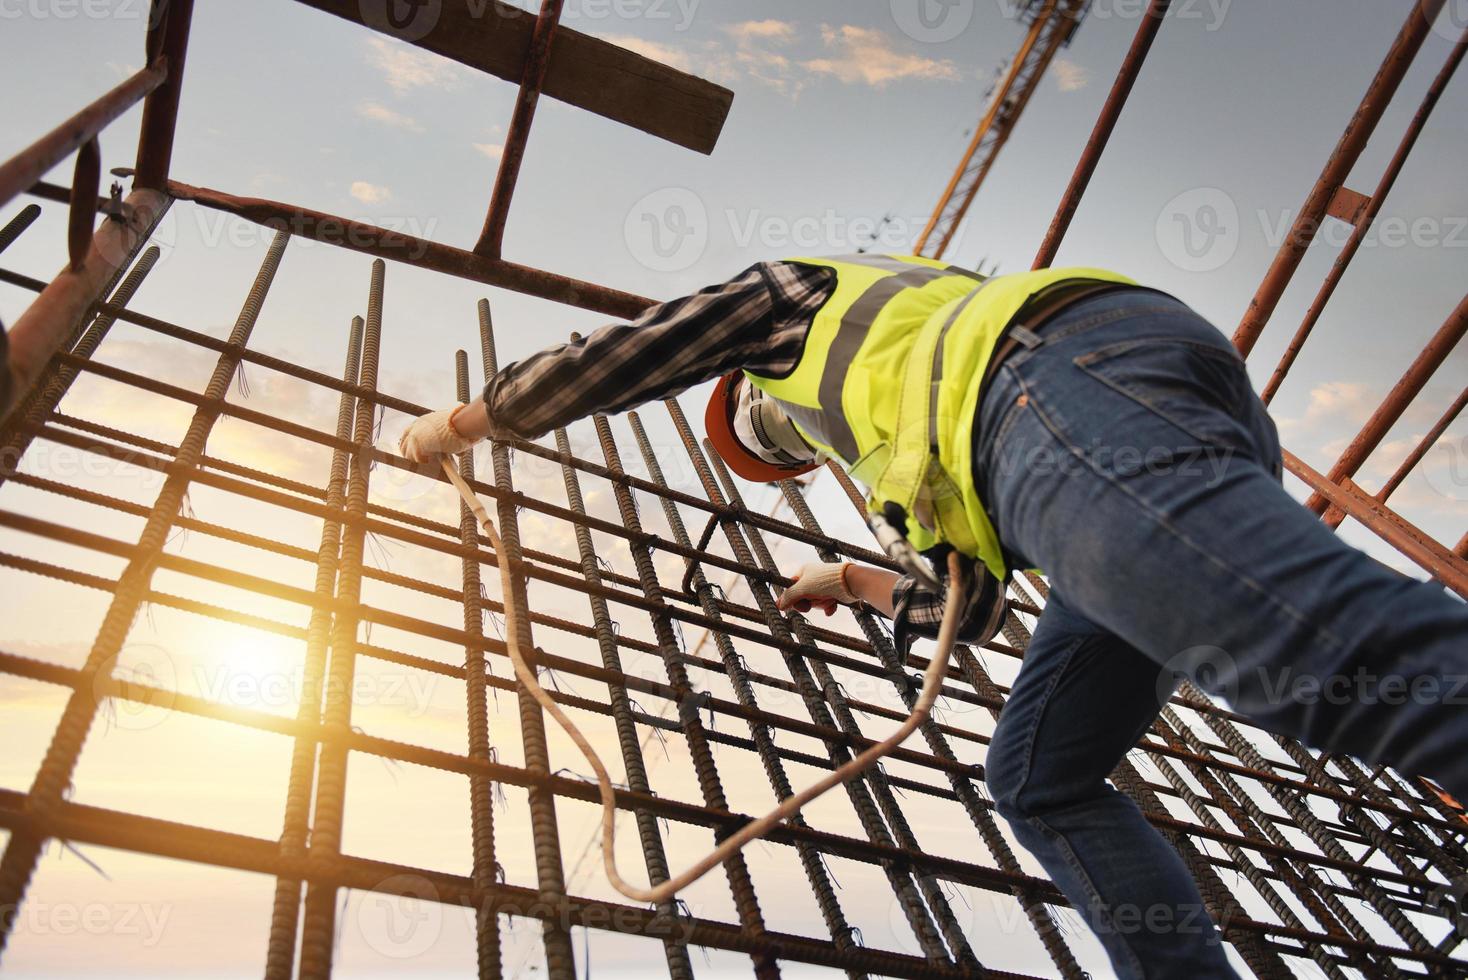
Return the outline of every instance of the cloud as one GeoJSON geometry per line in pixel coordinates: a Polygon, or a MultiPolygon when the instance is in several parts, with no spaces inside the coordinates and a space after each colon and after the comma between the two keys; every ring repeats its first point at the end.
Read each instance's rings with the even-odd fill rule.
{"type": "Polygon", "coordinates": [[[821,27],[821,57],[801,58],[786,51],[800,39],[797,26],[789,21],[769,19],[739,22],[722,27],[725,40],[711,40],[680,47],[621,34],[607,40],[658,62],[726,84],[752,81],[794,98],[815,79],[844,83],[878,88],[902,80],[960,80],[962,74],[951,61],[925,57],[896,47],[892,39],[880,31],[851,26],[821,27]]]}
{"type": "Polygon", "coordinates": [[[681,71],[693,72],[693,64],[687,52],[666,44],[626,35],[614,35],[606,38],[607,41],[654,61],[666,64],[681,71]]]}
{"type": "Polygon", "coordinates": [[[766,19],[757,21],[748,21],[724,26],[724,32],[741,41],[788,42],[795,38],[796,30],[794,23],[772,19],[766,19]]]}
{"type": "Polygon", "coordinates": [[[357,106],[357,114],[362,118],[392,127],[414,132],[424,132],[424,128],[414,119],[377,102],[371,101],[364,101],[357,106]]]}
{"type": "Polygon", "coordinates": [[[488,157],[493,160],[499,160],[503,153],[504,148],[502,144],[490,143],[479,143],[477,142],[472,144],[474,148],[488,157]]]}
{"type": "Polygon", "coordinates": [[[1369,385],[1357,382],[1333,381],[1318,384],[1311,389],[1303,415],[1275,418],[1282,432],[1297,433],[1313,432],[1323,426],[1334,428],[1343,423],[1359,424],[1368,416],[1373,406],[1370,398],[1372,390],[1369,385]]]}
{"type": "Polygon", "coordinates": [[[1090,80],[1089,71],[1078,63],[1062,57],[1054,60],[1052,67],[1060,92],[1072,92],[1084,89],[1089,86],[1090,80]]]}
{"type": "Polygon", "coordinates": [[[384,202],[391,198],[391,191],[386,187],[372,184],[365,181],[354,181],[350,188],[350,193],[353,198],[365,204],[376,204],[384,202]]]}
{"type": "Polygon", "coordinates": [[[396,92],[404,93],[417,88],[450,89],[457,87],[463,80],[466,71],[455,62],[400,42],[380,37],[368,38],[368,62],[384,73],[385,80],[396,92]]]}
{"type": "Polygon", "coordinates": [[[880,88],[891,82],[910,79],[929,80],[955,80],[961,77],[958,68],[950,61],[930,58],[896,49],[888,36],[879,31],[851,25],[831,26],[825,24],[822,28],[823,43],[833,54],[827,57],[805,61],[803,65],[806,70],[819,75],[828,75],[848,84],[860,84],[880,88]]]}

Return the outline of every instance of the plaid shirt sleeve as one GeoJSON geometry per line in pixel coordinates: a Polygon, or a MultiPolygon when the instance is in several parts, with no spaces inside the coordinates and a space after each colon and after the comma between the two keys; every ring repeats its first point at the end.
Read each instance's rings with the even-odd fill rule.
{"type": "Polygon", "coordinates": [[[651,307],[631,323],[607,325],[582,338],[536,354],[505,367],[485,388],[484,397],[494,434],[534,438],[592,413],[616,413],[653,400],[671,397],[689,387],[743,367],[776,377],[794,369],[813,318],[834,286],[835,273],[827,268],[782,262],[755,264],[732,280],[705,288],[696,294],[651,307]]]}
{"type": "MultiPolygon", "coordinates": [[[[936,638],[941,623],[948,585],[946,569],[938,568],[944,584],[944,594],[936,595],[918,587],[913,576],[904,574],[895,582],[892,593],[894,611],[893,622],[895,642],[899,650],[906,651],[913,637],[936,638]]],[[[968,574],[973,583],[964,598],[958,640],[963,643],[976,644],[988,642],[999,632],[1008,609],[1007,589],[981,565],[968,574]]]]}

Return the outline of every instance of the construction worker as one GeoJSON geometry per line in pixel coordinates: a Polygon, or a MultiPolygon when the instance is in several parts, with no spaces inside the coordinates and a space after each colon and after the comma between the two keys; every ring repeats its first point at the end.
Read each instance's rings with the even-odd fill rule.
{"type": "MultiPolygon", "coordinates": [[[[1432,584],[1412,581],[1348,546],[1284,491],[1276,431],[1229,340],[1181,301],[1098,269],[1053,269],[990,278],[920,257],[861,255],[757,264],[733,279],[506,367],[474,402],[417,419],[400,440],[403,454],[416,461],[462,450],[484,436],[534,438],[592,412],[616,412],[719,377],[705,422],[710,438],[735,474],[763,482],[798,475],[831,457],[869,488],[877,528],[895,555],[960,553],[968,562],[962,639],[987,641],[1005,616],[1003,583],[1014,569],[1043,568],[1052,589],[986,755],[986,778],[998,810],[1098,935],[1120,977],[1234,976],[1196,885],[1180,856],[1106,778],[1149,727],[1181,677],[1191,678],[1264,727],[1320,748],[1431,775],[1461,799],[1468,790],[1468,607],[1432,584]]],[[[851,565],[807,565],[779,602],[800,611],[864,601],[914,634],[934,636],[942,605],[943,561],[903,574],[851,565]]]]}

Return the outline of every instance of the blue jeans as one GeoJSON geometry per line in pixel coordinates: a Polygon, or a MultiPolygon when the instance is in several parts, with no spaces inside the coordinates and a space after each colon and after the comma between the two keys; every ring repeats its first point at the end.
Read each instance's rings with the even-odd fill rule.
{"type": "Polygon", "coordinates": [[[1013,567],[1043,568],[1053,586],[988,752],[987,781],[999,811],[1095,930],[1122,977],[1233,977],[1190,872],[1131,800],[1106,784],[1107,776],[1152,722],[1179,675],[1190,677],[1262,726],[1314,746],[1436,777],[1462,799],[1468,789],[1468,608],[1435,585],[1410,580],[1345,544],[1282,489],[1277,434],[1229,341],[1179,301],[1149,291],[1127,290],[1080,301],[1036,330],[1039,342],[1008,357],[991,380],[977,417],[975,478],[1013,567]]]}

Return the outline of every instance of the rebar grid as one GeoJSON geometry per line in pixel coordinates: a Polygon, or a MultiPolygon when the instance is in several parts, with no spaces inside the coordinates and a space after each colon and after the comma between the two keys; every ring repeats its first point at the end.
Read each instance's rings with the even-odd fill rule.
{"type": "MultiPolygon", "coordinates": [[[[725,864],[733,923],[672,903],[650,910],[570,894],[557,802],[594,803],[595,786],[558,768],[538,707],[496,669],[508,652],[482,621],[505,607],[480,584],[482,566],[509,565],[535,669],[607,686],[606,699],[553,690],[557,703],[610,720],[626,773],[616,804],[634,815],[649,880],[669,877],[668,838],[676,825],[718,840],[751,818],[730,808],[725,787],[766,783],[776,797],[790,794],[792,766],[831,770],[905,715],[921,653],[899,654],[874,618],[858,613],[855,632],[825,628],[774,608],[772,589],[788,584],[774,555],[782,545],[887,566],[881,554],[825,535],[797,485],[781,486],[793,523],[749,508],[715,454],[705,455],[675,401],[666,405],[701,494],[669,487],[640,417],[628,419],[647,477],[625,473],[610,419],[593,420],[601,462],[574,456],[569,437],[491,446],[491,482],[476,478],[471,454],[459,458],[459,472],[496,505],[506,553],[492,554],[463,507],[452,524],[368,499],[375,468],[419,471],[373,439],[385,411],[419,415],[425,408],[377,387],[386,257],[620,316],[647,306],[645,298],[503,261],[501,240],[534,109],[558,42],[585,50],[588,38],[557,27],[560,3],[547,0],[526,37],[519,101],[483,235],[473,253],[301,209],[180,184],[168,175],[193,4],[155,0],[144,70],[6,166],[1,204],[74,149],[80,151],[73,189],[34,184],[37,196],[71,203],[69,251],[77,281],[50,285],[0,269],[0,280],[44,294],[14,332],[30,341],[23,380],[35,382],[1,434],[0,483],[142,524],[128,539],[0,506],[0,527],[66,548],[74,563],[0,552],[0,567],[105,594],[109,605],[87,660],[78,670],[0,650],[0,672],[69,691],[61,722],[29,793],[0,790],[0,824],[11,833],[0,868],[1,952],[48,838],[101,845],[275,877],[266,976],[331,974],[339,891],[362,890],[472,908],[479,976],[502,975],[501,924],[518,918],[540,921],[548,977],[574,976],[573,926],[659,940],[671,977],[693,976],[692,945],[745,953],[758,976],[778,976],[781,961],[816,964],[854,975],[1007,977],[957,915],[955,884],[1014,901],[1057,974],[1083,975],[1062,923],[1063,895],[1021,865],[983,792],[983,726],[935,717],[922,727],[927,750],[905,747],[846,789],[854,834],[821,831],[802,817],[776,829],[766,842],[801,871],[825,932],[814,937],[771,928],[743,854],[725,864]],[[68,800],[69,782],[101,706],[123,700],[292,740],[280,838],[268,840],[82,805],[68,800]],[[119,677],[112,666],[142,608],[163,608],[300,643],[305,683],[294,719],[119,677]],[[158,252],[133,260],[174,198],[281,227],[227,340],[127,308],[158,252]],[[466,777],[472,848],[461,876],[342,853],[347,765],[352,753],[466,777]],[[329,226],[351,233],[338,244],[374,255],[366,319],[354,322],[339,377],[248,347],[250,334],[291,233],[326,240],[329,226]],[[466,684],[464,754],[370,735],[353,725],[351,687],[360,660],[466,684]],[[84,233],[96,211],[95,137],[101,127],[146,93],[132,225],[105,224],[90,255],[84,233]],[[60,409],[70,387],[84,375],[189,407],[193,418],[177,446],[60,409]],[[202,392],[93,359],[118,321],[218,357],[202,392]],[[214,423],[227,416],[331,456],[323,487],[205,452],[214,423]],[[919,955],[868,946],[846,914],[829,858],[870,865],[886,883],[919,955]],[[338,405],[334,430],[321,430],[228,400],[228,384],[245,365],[257,365],[323,392],[338,405]],[[165,477],[151,505],[19,469],[36,443],[165,477]],[[249,528],[199,520],[186,506],[190,487],[320,523],[316,550],[283,540],[268,520],[249,528]],[[311,588],[188,555],[183,531],[312,569],[311,588]],[[932,852],[901,793],[973,826],[989,853],[972,860],[932,852]],[[657,793],[645,752],[651,734],[683,740],[700,803],[657,793]],[[418,556],[457,559],[458,581],[432,580],[373,566],[369,540],[392,542],[418,556]],[[566,507],[513,488],[511,452],[553,463],[565,487],[566,507]],[[523,766],[500,761],[487,695],[515,693],[523,766]],[[463,629],[397,610],[380,587],[460,605],[463,629]],[[520,511],[572,529],[576,554],[521,537],[520,511]],[[590,623],[535,607],[542,588],[586,596],[590,623]],[[212,600],[219,592],[300,610],[305,626],[212,600]],[[529,846],[535,884],[507,883],[498,855],[529,846]],[[446,659],[370,641],[373,626],[455,652],[446,659]],[[611,489],[617,519],[590,514],[581,481],[611,489]],[[527,809],[495,814],[495,791],[507,785],[527,792],[527,809]],[[747,588],[754,605],[736,603],[709,579],[716,568],[747,588]],[[645,529],[637,495],[656,497],[667,535],[645,529]],[[117,576],[79,568],[76,550],[122,563],[117,576]],[[683,626],[707,631],[718,657],[683,643],[683,626]],[[615,569],[593,535],[629,556],[633,568],[615,569]],[[651,640],[629,635],[612,616],[649,628],[651,640]]],[[[1286,975],[1308,960],[1330,977],[1462,973],[1458,939],[1435,896],[1468,868],[1465,816],[1423,781],[1316,753],[1263,732],[1185,684],[1113,778],[1184,855],[1227,939],[1258,976],[1286,975]]],[[[1341,186],[1444,1],[1422,0],[1413,9],[1239,330],[1240,347],[1252,348],[1322,215],[1348,190],[1341,186]]],[[[993,674],[1014,669],[1048,589],[1029,574],[1014,583],[1004,642],[958,651],[943,693],[947,704],[997,717],[1008,691],[993,674]]],[[[1462,593],[1463,543],[1451,553],[1413,528],[1349,481],[1360,459],[1344,458],[1327,479],[1290,457],[1296,475],[1462,593]]],[[[1152,0],[1035,263],[1053,258],[1170,5],[1152,0]]],[[[1270,384],[1271,394],[1299,350],[1463,54],[1461,40],[1434,82],[1376,192],[1356,215],[1353,236],[1270,384]]],[[[487,300],[478,313],[484,376],[497,368],[487,300]]],[[[36,220],[34,204],[0,228],[0,252],[36,220]]],[[[594,109],[652,133],[660,125],[630,108],[594,109]]],[[[471,391],[466,354],[456,357],[455,395],[471,391]]],[[[1400,412],[1421,380],[1382,406],[1381,419],[1400,412]]],[[[352,3],[310,2],[353,20],[352,3]]],[[[709,135],[659,133],[691,147],[709,135]]],[[[860,493],[833,470],[859,511],[860,493]]]]}
{"type": "MultiPolygon", "coordinates": [[[[114,579],[20,554],[0,554],[0,565],[113,594],[113,603],[153,604],[302,641],[308,688],[294,720],[4,654],[0,671],[73,688],[83,703],[119,698],[164,703],[174,711],[243,725],[294,739],[285,823],[279,842],[233,842],[206,828],[176,829],[70,804],[0,806],[0,822],[24,839],[110,840],[107,823],[127,824],[133,850],[176,854],[181,833],[209,863],[242,866],[222,855],[244,846],[255,854],[246,865],[278,876],[267,972],[290,976],[305,886],[300,975],[328,976],[337,890],[347,881],[394,879],[385,867],[342,855],[337,838],[346,758],[352,751],[459,773],[470,779],[474,851],[467,875],[447,885],[423,869],[401,869],[430,883],[438,899],[475,906],[479,972],[499,976],[499,921],[509,915],[541,919],[547,941],[547,974],[569,976],[574,969],[567,928],[584,923],[660,939],[671,976],[692,975],[689,943],[747,952],[760,972],[777,973],[779,959],[820,963],[854,975],[940,976],[978,969],[984,957],[951,905],[953,884],[1011,895],[1059,974],[1077,977],[1081,969],[1052,911],[1066,904],[1051,884],[1022,870],[983,792],[983,729],[936,719],[924,728],[927,751],[908,747],[846,790],[860,837],[820,831],[797,819],[770,838],[802,867],[828,934],[798,940],[766,926],[747,870],[727,868],[739,922],[713,924],[671,906],[633,917],[567,894],[554,821],[556,799],[593,800],[594,787],[556,771],[545,743],[519,767],[495,761],[484,695],[517,687],[493,669],[507,657],[503,642],[483,630],[482,616],[504,608],[479,588],[479,568],[505,560],[526,587],[534,582],[582,593],[590,604],[590,624],[538,611],[533,625],[570,641],[596,640],[599,662],[554,653],[560,641],[523,636],[540,669],[608,684],[606,701],[558,690],[558,702],[613,721],[629,778],[618,804],[635,813],[650,878],[666,879],[669,862],[657,819],[707,827],[715,840],[747,818],[730,811],[721,786],[760,772],[777,796],[790,793],[789,764],[830,769],[873,741],[863,730],[900,721],[902,711],[845,689],[856,678],[908,701],[921,654],[899,658],[879,624],[863,613],[855,636],[776,611],[771,590],[785,583],[773,550],[811,545],[822,559],[865,553],[828,537],[793,483],[781,487],[795,522],[754,513],[717,457],[705,455],[675,401],[666,404],[683,452],[705,493],[701,498],[668,486],[651,439],[636,412],[627,420],[647,477],[626,475],[608,418],[593,420],[602,461],[577,458],[564,430],[536,454],[557,464],[567,491],[565,508],[518,494],[510,483],[509,451],[532,452],[530,444],[495,445],[496,483],[475,482],[510,529],[521,506],[571,527],[579,553],[573,558],[518,543],[494,556],[462,513],[457,527],[367,501],[368,468],[413,466],[373,443],[375,419],[384,408],[420,409],[376,388],[357,337],[381,338],[384,266],[374,262],[367,322],[354,325],[340,377],[290,372],[338,398],[337,426],[328,434],[227,399],[223,386],[241,363],[289,367],[234,338],[223,344],[128,309],[130,274],[84,336],[98,341],[56,358],[45,411],[31,410],[7,436],[7,446],[50,443],[169,474],[167,487],[190,483],[320,520],[321,541],[315,552],[243,527],[225,527],[179,512],[177,492],[151,507],[20,470],[10,456],[3,475],[18,486],[315,566],[316,586],[307,590],[216,563],[0,508],[0,526],[125,559],[137,572],[114,579]],[[331,451],[326,487],[309,486],[203,453],[197,439],[176,447],[57,410],[69,384],[91,373],[192,407],[200,419],[231,416],[331,451]],[[467,681],[468,754],[460,755],[370,736],[350,726],[350,672],[359,657],[467,681]],[[213,383],[201,394],[92,360],[107,325],[120,320],[221,356],[213,383]],[[827,856],[879,867],[922,955],[875,951],[858,941],[832,887],[827,856]],[[703,745],[700,802],[657,796],[642,760],[642,738],[653,729],[703,745]],[[898,793],[913,793],[966,814],[989,849],[983,861],[927,853],[898,793]],[[285,601],[307,610],[306,628],[151,586],[154,569],[285,601]],[[460,561],[462,581],[451,585],[372,566],[361,544],[369,534],[460,561]],[[366,580],[462,604],[464,629],[412,616],[363,597],[366,580]],[[535,852],[543,872],[532,889],[502,882],[494,855],[527,826],[548,846],[535,852]],[[358,622],[452,644],[465,654],[460,665],[366,641],[356,636],[358,622]],[[522,786],[544,802],[528,814],[494,814],[494,784],[522,786]],[[583,478],[611,487],[621,522],[589,516],[580,489],[583,478]],[[722,529],[728,551],[691,541],[683,513],[693,507],[722,529]],[[629,549],[635,575],[601,566],[593,532],[629,549]],[[703,568],[735,571],[754,599],[751,607],[717,591],[703,568]],[[673,624],[710,630],[718,657],[690,654],[673,624]],[[662,537],[645,529],[633,494],[655,496],[669,532],[662,537]],[[668,682],[624,672],[622,655],[658,655],[668,682]],[[652,643],[615,626],[612,607],[652,623],[652,643]],[[663,583],[654,555],[678,558],[690,587],[663,583]],[[779,658],[786,674],[752,668],[739,645],[779,658]],[[794,696],[807,719],[761,704],[794,696]],[[729,680],[733,700],[702,690],[716,675],[729,680]],[[790,739],[825,745],[823,753],[807,752],[790,739]],[[713,745],[739,750],[714,762],[713,745]]],[[[1462,822],[1414,782],[1286,745],[1277,762],[1254,748],[1264,739],[1245,720],[1183,691],[1141,747],[1158,775],[1133,767],[1120,777],[1157,825],[1183,848],[1233,942],[1261,976],[1279,972],[1290,959],[1308,957],[1332,976],[1350,967],[1406,976],[1456,964],[1421,934],[1426,894],[1468,863],[1462,822]],[[1230,890],[1219,875],[1237,875],[1249,884],[1230,890]],[[1388,925],[1406,947],[1381,941],[1388,925]]],[[[1021,658],[1028,626],[1013,616],[1004,642],[961,653],[944,689],[950,703],[998,711],[1006,694],[979,657],[1021,658]]],[[[487,303],[479,304],[486,372],[495,367],[487,303]]],[[[1033,617],[1042,605],[1015,587],[1021,617],[1033,617]]],[[[456,396],[470,391],[466,361],[456,361],[456,396]]],[[[259,282],[242,317],[258,315],[259,282]]]]}

